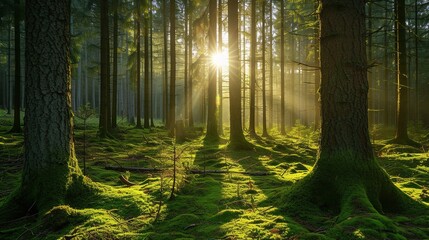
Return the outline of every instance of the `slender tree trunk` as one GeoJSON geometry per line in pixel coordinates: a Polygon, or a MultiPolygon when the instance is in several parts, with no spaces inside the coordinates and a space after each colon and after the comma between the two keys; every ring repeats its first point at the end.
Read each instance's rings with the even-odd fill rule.
{"type": "Polygon", "coordinates": [[[249,121],[249,133],[252,137],[256,137],[255,122],[255,111],[256,89],[256,0],[251,0],[251,31],[250,38],[251,36],[250,49],[250,90],[249,121]]]}
{"type": "Polygon", "coordinates": [[[274,79],[273,75],[274,71],[273,66],[274,66],[273,59],[274,59],[273,54],[273,0],[270,0],[270,18],[269,23],[270,33],[269,37],[270,61],[269,69],[270,67],[269,83],[270,87],[269,92],[269,105],[268,109],[269,113],[269,129],[273,129],[274,109],[274,83],[273,79],[274,79]]]}
{"type": "Polygon", "coordinates": [[[385,126],[389,126],[389,66],[388,45],[388,15],[388,2],[386,1],[384,5],[385,9],[384,17],[386,19],[384,23],[385,27],[384,34],[384,124],[385,126]]]}
{"type": "MultiPolygon", "coordinates": [[[[7,68],[8,75],[7,80],[8,84],[7,91],[8,95],[7,96],[8,103],[7,110],[7,114],[11,114],[11,94],[11,84],[12,81],[11,76],[11,34],[12,36],[11,32],[12,24],[11,22],[10,25],[8,27],[8,70],[7,68]]],[[[12,22],[12,20],[10,21],[12,22]]]]}
{"type": "Polygon", "coordinates": [[[117,87],[118,81],[118,0],[113,0],[113,9],[114,13],[113,26],[113,54],[112,85],[112,128],[116,128],[117,126],[117,107],[118,91],[117,87]]]}
{"type": "Polygon", "coordinates": [[[175,1],[171,0],[170,3],[170,71],[171,69],[170,77],[170,81],[169,104],[169,113],[168,117],[169,121],[169,132],[170,136],[174,136],[175,124],[175,118],[176,110],[175,112],[176,104],[175,102],[176,98],[176,61],[176,42],[175,11],[175,1]]]}
{"type": "Polygon", "coordinates": [[[280,42],[280,64],[281,84],[280,88],[281,95],[280,99],[281,103],[280,112],[281,117],[280,126],[280,130],[282,135],[286,134],[285,127],[285,75],[285,71],[284,67],[285,63],[284,48],[285,41],[284,36],[284,19],[285,21],[284,12],[284,1],[281,1],[281,7],[280,12],[281,16],[280,19],[281,22],[280,27],[280,33],[281,37],[280,42]]]}
{"type": "Polygon", "coordinates": [[[238,148],[241,148],[245,146],[247,142],[244,137],[243,133],[242,124],[241,114],[239,114],[241,111],[241,87],[239,49],[239,37],[238,14],[238,1],[228,1],[228,23],[229,67],[229,89],[230,117],[230,146],[238,148]]]}
{"type": "Polygon", "coordinates": [[[164,76],[163,83],[163,121],[165,124],[168,129],[169,120],[168,117],[169,110],[168,112],[168,31],[167,24],[168,26],[167,5],[167,1],[165,0],[162,3],[163,25],[163,55],[164,59],[163,60],[164,68],[163,72],[164,76]]]}
{"type": "Polygon", "coordinates": [[[15,74],[14,89],[13,96],[14,114],[13,127],[9,132],[13,133],[17,133],[21,132],[21,118],[20,114],[21,96],[21,47],[20,40],[21,36],[20,31],[20,7],[21,5],[20,0],[15,0],[14,7],[14,24],[15,46],[14,44],[15,50],[15,74]]]}
{"type": "MultiPolygon", "coordinates": [[[[369,91],[369,98],[368,102],[369,108],[369,127],[371,128],[375,123],[375,111],[374,113],[375,105],[374,92],[375,84],[373,78],[373,69],[369,69],[368,71],[369,91]]],[[[367,43],[368,59],[371,63],[373,58],[372,53],[373,38],[372,35],[372,27],[373,23],[372,18],[372,3],[368,1],[368,36],[367,43]]]]}
{"type": "Polygon", "coordinates": [[[246,87],[247,89],[246,82],[246,17],[245,10],[246,2],[247,1],[243,0],[241,5],[242,9],[242,19],[243,17],[242,26],[242,32],[243,30],[242,38],[243,36],[242,45],[242,58],[243,68],[242,87],[243,97],[242,102],[243,106],[242,109],[242,113],[243,117],[242,122],[243,129],[246,129],[246,87]]]}
{"type": "Polygon", "coordinates": [[[151,127],[155,127],[154,120],[154,112],[153,110],[155,106],[155,102],[153,94],[153,45],[153,8],[152,1],[150,1],[149,4],[149,22],[150,29],[149,36],[150,58],[149,56],[150,64],[150,101],[149,105],[150,113],[150,125],[151,127]]]}
{"type": "Polygon", "coordinates": [[[397,79],[397,113],[396,117],[397,121],[396,130],[396,135],[393,141],[397,143],[413,145],[418,146],[419,144],[409,139],[408,134],[407,128],[408,120],[408,88],[409,86],[407,66],[406,27],[405,0],[399,0],[395,2],[395,12],[396,22],[395,26],[396,40],[396,57],[397,79]]]}
{"type": "Polygon", "coordinates": [[[144,3],[144,128],[150,128],[150,111],[149,106],[150,102],[150,94],[149,89],[150,91],[149,82],[150,84],[149,77],[149,43],[149,4],[147,0],[145,0],[144,3]]]}
{"type": "MultiPolygon", "coordinates": [[[[223,135],[223,86],[222,65],[219,65],[217,70],[218,82],[219,107],[218,122],[218,129],[219,135],[223,135]]],[[[222,43],[223,45],[222,36],[223,38],[222,27],[223,24],[222,19],[222,0],[218,0],[218,46],[217,50],[218,54],[222,54],[222,43]]]]}
{"type": "Polygon", "coordinates": [[[189,45],[188,43],[190,36],[188,31],[189,27],[189,4],[187,0],[184,0],[185,14],[184,12],[185,17],[184,24],[185,24],[184,43],[185,48],[184,51],[184,115],[183,113],[185,126],[189,125],[188,124],[188,118],[189,114],[188,109],[189,106],[188,101],[188,87],[189,77],[188,79],[189,73],[189,64],[188,59],[189,61],[189,55],[188,53],[189,49],[189,45]]]}
{"type": "Polygon", "coordinates": [[[266,31],[265,22],[266,24],[265,15],[266,3],[264,0],[262,3],[262,56],[262,103],[263,107],[262,111],[263,115],[262,118],[263,132],[262,136],[264,137],[268,137],[269,135],[267,129],[267,113],[266,94],[266,63],[265,59],[266,47],[265,48],[266,42],[266,38],[265,29],[266,31]]]}
{"type": "Polygon", "coordinates": [[[189,0],[189,5],[188,9],[189,13],[189,37],[188,41],[189,45],[188,51],[189,57],[188,56],[189,62],[189,71],[188,88],[188,92],[187,90],[188,96],[188,121],[189,127],[193,127],[194,125],[193,112],[193,66],[192,68],[193,60],[192,61],[193,52],[192,54],[193,48],[193,26],[192,28],[193,22],[192,14],[193,6],[193,2],[189,0]]]}
{"type": "MultiPolygon", "coordinates": [[[[314,100],[315,112],[315,118],[314,129],[316,130],[320,129],[320,104],[319,100],[320,94],[319,96],[320,82],[320,60],[319,43],[320,39],[319,34],[319,30],[316,26],[315,28],[314,35],[314,66],[317,67],[315,70],[314,80],[315,84],[314,100]]],[[[318,3],[315,3],[315,8],[317,11],[318,5],[318,3]]],[[[318,17],[319,16],[316,16],[316,21],[318,17]]]]}
{"type": "Polygon", "coordinates": [[[137,50],[136,57],[136,61],[137,61],[136,65],[137,72],[136,87],[136,116],[137,120],[136,124],[136,128],[142,128],[141,119],[141,9],[140,0],[136,0],[137,13],[136,20],[136,52],[137,50]]]}
{"type": "Polygon", "coordinates": [[[108,117],[109,101],[109,66],[110,62],[109,51],[109,28],[108,5],[108,0],[100,0],[100,30],[101,28],[100,37],[100,64],[101,62],[100,71],[100,108],[99,129],[99,133],[100,137],[106,137],[109,133],[109,125],[108,123],[112,120],[108,117]]]}
{"type": "MultiPolygon", "coordinates": [[[[208,109],[207,118],[207,127],[206,138],[215,139],[219,138],[217,124],[217,116],[216,95],[216,65],[212,63],[209,64],[208,83],[208,102],[207,111],[208,109]]],[[[217,0],[209,0],[209,28],[208,32],[209,44],[208,49],[209,47],[209,55],[211,56],[216,53],[216,47],[217,38],[216,40],[217,33],[216,35],[217,12],[217,0]]]]}
{"type": "Polygon", "coordinates": [[[418,10],[418,1],[416,0],[414,5],[415,15],[415,22],[414,31],[415,36],[414,40],[415,56],[415,103],[415,120],[417,124],[420,120],[419,109],[419,28],[418,23],[419,25],[418,10]]]}

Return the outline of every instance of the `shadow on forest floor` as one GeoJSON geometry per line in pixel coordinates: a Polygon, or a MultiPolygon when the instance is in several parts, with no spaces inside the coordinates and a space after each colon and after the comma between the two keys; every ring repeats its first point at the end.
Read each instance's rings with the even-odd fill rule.
{"type": "MultiPolygon", "coordinates": [[[[290,216],[281,200],[292,185],[311,171],[317,153],[317,134],[302,126],[294,127],[287,136],[274,135],[268,139],[251,140],[255,148],[250,151],[231,151],[224,140],[217,142],[207,142],[196,132],[188,142],[176,145],[176,155],[180,154],[177,163],[177,186],[174,199],[168,200],[172,186],[174,146],[173,141],[163,129],[141,130],[122,124],[116,138],[100,140],[96,135],[96,119],[88,125],[86,157],[88,177],[97,182],[102,190],[93,196],[83,196],[63,207],[70,213],[71,219],[58,229],[44,229],[40,222],[29,218],[14,222],[1,223],[0,239],[24,239],[69,236],[98,239],[170,239],[183,238],[206,239],[311,239],[334,239],[344,235],[343,239],[373,239],[386,237],[394,239],[414,238],[411,236],[429,236],[429,224],[413,222],[412,216],[388,216],[397,227],[388,229],[371,216],[359,216],[360,226],[345,226],[335,223],[335,216],[328,213],[315,212],[307,216],[290,216]],[[141,173],[112,171],[103,168],[107,165],[159,169],[159,171],[141,173]],[[130,187],[123,184],[118,178],[123,175],[136,185],[130,187]],[[190,174],[190,170],[198,170],[200,174],[190,174]]],[[[387,145],[380,141],[375,141],[374,148],[380,164],[390,175],[393,182],[414,199],[428,205],[429,201],[429,152],[397,145],[387,145]]],[[[7,125],[2,125],[0,132],[0,203],[19,185],[23,153],[23,136],[6,134],[7,125]]],[[[78,125],[76,132],[76,151],[82,168],[83,155],[83,129],[78,125]]]]}

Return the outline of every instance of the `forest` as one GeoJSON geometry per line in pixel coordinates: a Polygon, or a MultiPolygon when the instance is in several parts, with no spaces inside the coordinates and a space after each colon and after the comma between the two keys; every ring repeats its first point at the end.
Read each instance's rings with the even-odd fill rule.
{"type": "Polygon", "coordinates": [[[161,0],[0,0],[0,239],[345,239],[429,239],[429,67],[429,0],[419,0],[161,0]]]}

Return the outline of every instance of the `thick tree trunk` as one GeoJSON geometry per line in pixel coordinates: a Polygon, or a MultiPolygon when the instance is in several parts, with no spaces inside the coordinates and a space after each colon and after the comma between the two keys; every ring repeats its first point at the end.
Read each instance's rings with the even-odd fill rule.
{"type": "Polygon", "coordinates": [[[70,84],[70,40],[69,17],[70,12],[68,0],[50,0],[44,1],[26,0],[26,62],[25,107],[26,111],[25,126],[25,158],[21,188],[19,193],[26,212],[32,204],[36,205],[30,211],[41,211],[59,204],[63,204],[68,190],[76,179],[81,176],[74,150],[70,84]]]}
{"type": "MultiPolygon", "coordinates": [[[[216,95],[216,65],[212,63],[209,64],[208,83],[208,100],[207,127],[206,138],[215,139],[219,138],[217,126],[217,116],[216,95]]],[[[208,32],[209,44],[209,55],[211,56],[216,53],[216,47],[217,38],[216,40],[217,33],[216,35],[217,12],[217,0],[209,0],[209,28],[208,32]]]]}
{"type": "Polygon", "coordinates": [[[320,24],[321,94],[322,126],[319,152],[317,161],[312,172],[302,179],[288,197],[291,202],[301,202],[303,198],[310,201],[323,208],[327,207],[339,212],[338,223],[362,211],[370,213],[401,210],[408,199],[390,180],[388,176],[379,166],[374,158],[369,136],[367,116],[368,96],[367,64],[365,42],[365,8],[364,1],[358,0],[337,1],[331,0],[321,0],[320,24]]]}

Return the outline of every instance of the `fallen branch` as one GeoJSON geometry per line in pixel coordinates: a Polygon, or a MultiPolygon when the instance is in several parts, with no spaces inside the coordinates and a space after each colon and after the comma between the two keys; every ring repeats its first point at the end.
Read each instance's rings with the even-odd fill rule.
{"type": "Polygon", "coordinates": [[[191,174],[227,174],[231,173],[247,175],[254,176],[264,176],[271,175],[274,173],[268,172],[264,172],[260,171],[256,172],[240,171],[222,170],[203,170],[194,169],[187,171],[191,174]]]}
{"type": "Polygon", "coordinates": [[[108,170],[113,170],[123,172],[127,171],[141,173],[142,173],[161,172],[167,169],[155,168],[150,168],[134,167],[130,167],[116,166],[108,165],[104,168],[108,170]]]}
{"type": "MultiPolygon", "coordinates": [[[[195,169],[191,169],[187,171],[187,173],[192,174],[232,174],[230,173],[236,174],[240,174],[252,176],[264,176],[273,175],[273,173],[272,172],[260,171],[252,172],[246,171],[242,171],[220,170],[205,170],[195,169]]],[[[161,172],[168,169],[157,168],[153,168],[131,167],[125,167],[113,166],[109,165],[104,168],[108,170],[113,170],[122,172],[127,171],[139,173],[146,173],[161,172]]]]}
{"type": "Polygon", "coordinates": [[[135,183],[131,182],[125,177],[123,176],[125,175],[120,175],[119,177],[121,182],[128,186],[130,186],[137,185],[135,183]]]}

